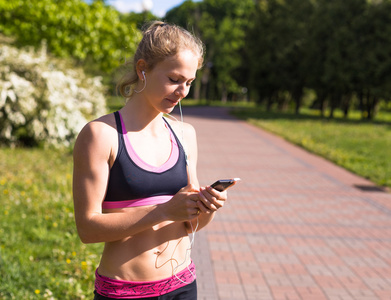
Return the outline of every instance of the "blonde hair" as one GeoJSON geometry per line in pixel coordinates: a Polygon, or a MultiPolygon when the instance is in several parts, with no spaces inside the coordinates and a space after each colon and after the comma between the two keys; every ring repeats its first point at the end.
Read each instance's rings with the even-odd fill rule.
{"type": "Polygon", "coordinates": [[[128,98],[132,96],[134,90],[133,88],[139,79],[136,72],[136,65],[139,60],[142,59],[147,63],[147,69],[151,70],[160,62],[168,58],[176,55],[179,51],[188,49],[194,52],[198,57],[198,70],[202,67],[203,61],[204,47],[202,41],[186,30],[176,25],[169,24],[159,21],[150,22],[147,27],[143,32],[143,37],[138,46],[132,62],[125,63],[125,68],[128,69],[128,66],[132,64],[131,71],[126,72],[117,85],[117,89],[123,97],[128,98]]]}

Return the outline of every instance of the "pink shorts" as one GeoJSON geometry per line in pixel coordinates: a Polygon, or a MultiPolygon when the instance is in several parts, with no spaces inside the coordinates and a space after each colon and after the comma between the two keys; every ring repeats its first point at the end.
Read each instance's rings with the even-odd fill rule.
{"type": "Polygon", "coordinates": [[[173,276],[165,279],[154,281],[128,281],[112,279],[98,274],[98,270],[96,270],[95,289],[98,294],[115,299],[125,299],[154,297],[166,294],[193,282],[196,278],[195,273],[195,266],[192,261],[191,264],[185,269],[173,276]]]}

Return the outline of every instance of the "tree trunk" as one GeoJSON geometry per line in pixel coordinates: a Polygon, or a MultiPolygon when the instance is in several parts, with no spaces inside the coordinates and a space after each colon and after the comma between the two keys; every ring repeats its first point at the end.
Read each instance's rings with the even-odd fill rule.
{"type": "Polygon", "coordinates": [[[299,115],[301,106],[303,93],[303,90],[304,89],[300,88],[293,93],[293,97],[295,102],[295,114],[298,115],[299,115]]]}
{"type": "Polygon", "coordinates": [[[365,117],[364,116],[364,95],[363,91],[360,91],[358,95],[359,99],[359,109],[361,112],[361,118],[365,117]]]}
{"type": "Polygon", "coordinates": [[[221,101],[222,103],[226,103],[227,101],[228,96],[227,89],[225,84],[222,85],[222,90],[221,101]]]}
{"type": "Polygon", "coordinates": [[[330,110],[329,119],[333,119],[334,117],[335,108],[337,107],[337,103],[340,101],[338,101],[341,97],[341,96],[335,93],[336,94],[332,94],[330,106],[330,110]]]}
{"type": "Polygon", "coordinates": [[[288,104],[290,100],[291,99],[286,99],[284,96],[284,95],[280,96],[279,96],[277,100],[278,106],[278,111],[282,112],[286,111],[288,104]]]}
{"type": "Polygon", "coordinates": [[[346,95],[342,98],[344,99],[343,102],[343,108],[344,118],[346,119],[348,118],[349,108],[351,100],[351,95],[346,95]]]}
{"type": "Polygon", "coordinates": [[[266,107],[268,113],[269,111],[270,113],[271,109],[273,102],[272,97],[268,97],[267,100],[267,109],[266,107]]]}
{"type": "Polygon", "coordinates": [[[325,93],[322,92],[319,98],[319,108],[321,116],[323,119],[325,116],[325,93]]]}
{"type": "Polygon", "coordinates": [[[375,115],[375,112],[377,105],[378,102],[377,97],[367,98],[367,119],[369,120],[373,120],[375,115]]]}
{"type": "Polygon", "coordinates": [[[201,99],[207,99],[208,82],[209,80],[210,68],[209,68],[206,66],[203,72],[201,80],[201,95],[200,93],[201,99]]]}
{"type": "Polygon", "coordinates": [[[372,107],[372,120],[374,119],[377,113],[378,105],[379,102],[377,97],[375,97],[373,98],[372,107]]]}
{"type": "Polygon", "coordinates": [[[193,93],[193,97],[195,100],[199,100],[200,99],[201,89],[201,80],[196,80],[195,83],[196,84],[192,87],[194,88],[193,93]]]}
{"type": "Polygon", "coordinates": [[[211,69],[213,66],[212,60],[213,58],[213,49],[210,49],[210,51],[208,51],[208,57],[206,61],[207,61],[204,68],[203,67],[203,72],[201,80],[202,84],[201,89],[201,98],[203,99],[207,99],[207,93],[209,85],[210,84],[208,84],[211,71],[211,69]]]}

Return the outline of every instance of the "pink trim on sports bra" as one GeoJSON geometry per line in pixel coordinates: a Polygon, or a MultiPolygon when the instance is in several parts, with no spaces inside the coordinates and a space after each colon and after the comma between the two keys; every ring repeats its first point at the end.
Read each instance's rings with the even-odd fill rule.
{"type": "Polygon", "coordinates": [[[166,126],[170,134],[171,144],[172,146],[170,155],[167,161],[162,165],[157,167],[149,164],[142,160],[139,156],[135,151],[130,142],[124,122],[121,113],[118,111],[120,117],[122,129],[122,134],[123,134],[126,147],[128,153],[130,157],[136,165],[145,170],[150,172],[161,173],[173,167],[177,161],[179,157],[179,148],[175,138],[173,134],[170,129],[166,126]]]}
{"type": "Polygon", "coordinates": [[[131,200],[113,201],[104,201],[102,204],[102,208],[105,209],[109,209],[124,208],[142,206],[153,205],[162,204],[167,202],[174,196],[170,195],[164,195],[160,196],[155,196],[147,198],[143,198],[131,200]]]}

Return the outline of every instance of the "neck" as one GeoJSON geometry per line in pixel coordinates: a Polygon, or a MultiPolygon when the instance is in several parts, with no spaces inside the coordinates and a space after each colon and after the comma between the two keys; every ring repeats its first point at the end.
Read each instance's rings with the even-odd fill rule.
{"type": "Polygon", "coordinates": [[[139,97],[131,97],[125,105],[120,111],[124,119],[125,125],[128,130],[135,131],[140,131],[146,129],[153,131],[155,131],[160,128],[163,123],[162,119],[163,113],[162,113],[147,105],[145,101],[139,97]]]}

